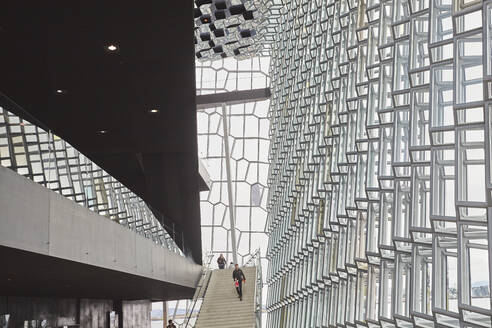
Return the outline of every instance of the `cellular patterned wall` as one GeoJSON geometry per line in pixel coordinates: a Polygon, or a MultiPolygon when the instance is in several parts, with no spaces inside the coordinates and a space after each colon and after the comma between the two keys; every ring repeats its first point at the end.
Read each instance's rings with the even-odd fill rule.
{"type": "Polygon", "coordinates": [[[270,106],[271,138],[268,206],[268,327],[491,327],[490,270],[490,238],[492,195],[491,136],[492,112],[492,1],[440,0],[285,0],[276,27],[277,33],[272,45],[270,74],[272,95],[270,106]]]}
{"type": "MultiPolygon", "coordinates": [[[[268,235],[265,234],[267,215],[266,211],[269,141],[269,100],[226,106],[229,135],[230,156],[233,193],[233,203],[239,264],[246,262],[259,247],[266,253],[268,235]]],[[[212,263],[215,268],[215,260],[222,252],[227,259],[228,263],[232,261],[231,228],[230,224],[223,126],[223,114],[221,106],[198,110],[198,144],[199,156],[205,164],[210,176],[211,184],[210,191],[201,192],[202,244],[204,253],[213,255],[212,263]]],[[[264,88],[269,85],[268,71],[270,64],[270,57],[255,57],[242,60],[233,58],[204,62],[197,62],[197,94],[219,93],[264,88]]]]}

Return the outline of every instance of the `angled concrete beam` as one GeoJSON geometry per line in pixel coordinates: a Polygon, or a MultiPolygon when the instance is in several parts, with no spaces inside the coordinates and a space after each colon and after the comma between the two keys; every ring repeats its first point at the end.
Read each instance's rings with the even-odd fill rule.
{"type": "Polygon", "coordinates": [[[259,101],[266,100],[270,98],[271,94],[270,88],[261,88],[263,89],[258,89],[239,91],[219,93],[203,95],[196,96],[197,109],[204,109],[208,108],[219,107],[224,104],[229,105],[259,101]]]}

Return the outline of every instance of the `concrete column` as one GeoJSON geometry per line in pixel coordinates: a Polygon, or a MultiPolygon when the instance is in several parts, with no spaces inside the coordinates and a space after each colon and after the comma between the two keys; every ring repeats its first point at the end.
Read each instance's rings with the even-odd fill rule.
{"type": "Polygon", "coordinates": [[[163,328],[166,328],[168,319],[168,305],[166,301],[164,301],[163,304],[162,309],[163,307],[163,328]]]}

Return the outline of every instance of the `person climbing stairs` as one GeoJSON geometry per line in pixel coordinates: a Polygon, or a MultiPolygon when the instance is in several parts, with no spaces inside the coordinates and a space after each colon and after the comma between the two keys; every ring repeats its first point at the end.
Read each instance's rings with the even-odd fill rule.
{"type": "Polygon", "coordinates": [[[195,328],[215,328],[220,327],[251,328],[255,328],[255,309],[256,267],[241,267],[247,280],[242,286],[243,296],[242,302],[238,297],[232,276],[233,269],[213,270],[198,317],[195,328]]]}

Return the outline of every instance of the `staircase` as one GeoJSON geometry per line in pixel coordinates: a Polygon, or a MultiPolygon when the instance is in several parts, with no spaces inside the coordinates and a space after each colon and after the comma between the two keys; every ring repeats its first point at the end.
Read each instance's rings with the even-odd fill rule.
{"type": "Polygon", "coordinates": [[[256,267],[243,267],[242,269],[246,277],[246,283],[243,284],[243,301],[239,300],[236,290],[233,284],[232,273],[233,269],[213,270],[198,317],[195,328],[214,328],[218,327],[231,328],[255,328],[255,309],[256,267]]]}

